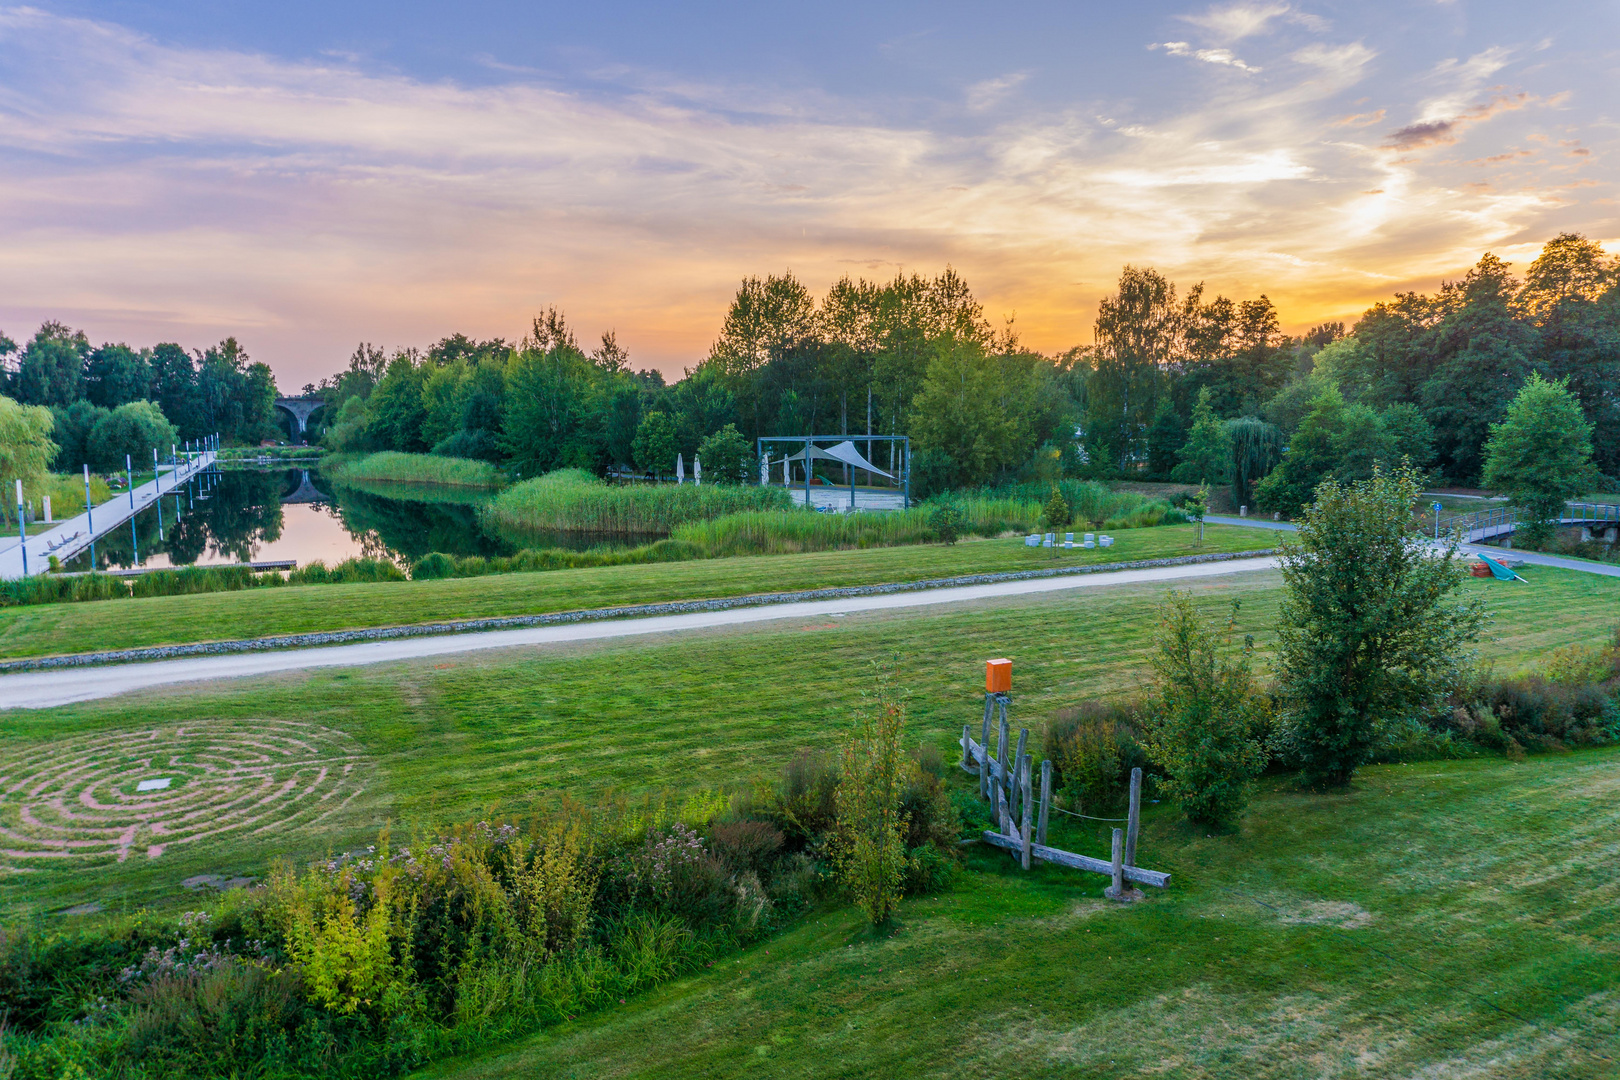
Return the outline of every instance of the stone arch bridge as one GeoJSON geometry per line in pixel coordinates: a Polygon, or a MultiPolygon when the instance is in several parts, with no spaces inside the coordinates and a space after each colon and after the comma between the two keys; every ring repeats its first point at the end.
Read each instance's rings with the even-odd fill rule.
{"type": "Polygon", "coordinates": [[[296,433],[301,441],[305,433],[308,420],[316,411],[326,406],[324,399],[317,397],[278,397],[274,403],[276,407],[290,414],[296,424],[296,433]]]}

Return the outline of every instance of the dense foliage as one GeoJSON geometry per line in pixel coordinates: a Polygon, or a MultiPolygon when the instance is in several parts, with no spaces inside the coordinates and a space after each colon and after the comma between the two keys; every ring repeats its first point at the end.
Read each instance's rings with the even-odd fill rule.
{"type": "MultiPolygon", "coordinates": [[[[141,349],[109,342],[93,349],[85,335],[58,322],[46,322],[19,350],[4,379],[3,393],[23,403],[50,407],[61,421],[78,402],[108,412],[133,402],[149,401],[174,425],[179,439],[193,440],[216,433],[231,441],[255,441],[278,434],[274,416],[275,382],[268,365],[252,361],[234,336],[209,349],[191,352],[172,342],[141,349]]],[[[72,454],[63,468],[75,468],[86,459],[72,454]]],[[[74,426],[86,429],[90,426],[78,419],[74,426]]]]}
{"type": "MultiPolygon", "coordinates": [[[[1229,640],[1225,651],[1186,592],[1172,591],[1163,602],[1152,661],[1157,684],[1146,715],[1148,756],[1165,772],[1163,787],[1195,824],[1230,825],[1240,816],[1268,759],[1262,740],[1267,731],[1267,700],[1258,694],[1249,661],[1250,643],[1234,655],[1229,640]]],[[[1235,600],[1227,637],[1233,633],[1238,608],[1235,600]]]]}
{"type": "Polygon", "coordinates": [[[1592,461],[1592,427],[1564,381],[1550,383],[1533,373],[1515,398],[1501,424],[1492,425],[1486,450],[1485,483],[1507,494],[1526,521],[1524,540],[1535,547],[1544,544],[1564,512],[1565,501],[1589,489],[1599,478],[1592,461]]]}
{"type": "MultiPolygon", "coordinates": [[[[11,1080],[61,1077],[392,1076],[444,1055],[603,1008],[768,934],[832,891],[825,858],[839,829],[835,793],[844,789],[837,766],[802,755],[777,780],[732,794],[564,808],[526,821],[479,823],[398,844],[385,832],[374,846],[305,866],[276,868],[265,888],[233,893],[171,921],[141,913],[70,933],[39,925],[0,928],[0,1061],[11,1080]]],[[[884,813],[906,827],[896,835],[908,872],[895,882],[896,893],[934,888],[949,878],[959,826],[936,777],[902,755],[884,813]]]]}
{"type": "Polygon", "coordinates": [[[1325,480],[1301,522],[1297,543],[1286,545],[1280,558],[1286,594],[1279,611],[1277,668],[1285,737],[1308,782],[1340,786],[1370,759],[1380,725],[1430,711],[1455,688],[1485,621],[1481,599],[1459,603],[1452,595],[1467,573],[1454,547],[1437,550],[1411,531],[1410,509],[1419,492],[1418,475],[1408,466],[1388,474],[1377,468],[1370,480],[1347,484],[1325,480]]]}

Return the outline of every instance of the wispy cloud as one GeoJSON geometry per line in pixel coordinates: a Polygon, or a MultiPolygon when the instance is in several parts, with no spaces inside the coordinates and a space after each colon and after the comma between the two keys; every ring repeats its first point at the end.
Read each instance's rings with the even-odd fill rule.
{"type": "Polygon", "coordinates": [[[966,94],[966,103],[969,110],[975,112],[986,111],[1002,101],[1028,78],[1027,73],[1015,73],[1009,75],[980,81],[969,87],[966,94]]]}
{"type": "Polygon", "coordinates": [[[1149,44],[1149,50],[1163,49],[1170,56],[1187,57],[1207,63],[1235,68],[1248,72],[1259,72],[1259,68],[1247,64],[1225,48],[1207,49],[1195,49],[1187,42],[1166,42],[1149,44]]]}
{"type": "Polygon", "coordinates": [[[1300,11],[1286,3],[1239,3],[1213,6],[1202,13],[1178,16],[1184,21],[1202,28],[1219,41],[1232,42],[1267,32],[1275,21],[1284,21],[1300,25],[1312,30],[1326,30],[1329,24],[1318,16],[1300,11]]]}
{"type": "MultiPolygon", "coordinates": [[[[1205,78],[1196,97],[1151,101],[1128,92],[1067,107],[1037,106],[1017,72],[973,84],[962,99],[987,117],[969,134],[883,118],[852,103],[714,83],[698,87],[638,71],[587,95],[525,71],[484,87],[421,80],[332,58],[299,63],[238,51],[178,48],[112,25],[24,9],[0,9],[0,320],[12,334],[49,315],[81,323],[96,338],[201,342],[236,332],[292,386],[338,366],[357,340],[417,344],[452,331],[516,336],[539,304],[560,303],[587,333],[615,324],[636,360],[675,372],[701,358],[740,276],[790,266],[816,289],[853,268],[931,268],[954,262],[996,313],[1017,308],[1027,342],[1054,350],[1087,339],[1096,296],[1128,261],[1246,295],[1265,290],[1299,323],[1352,314],[1388,284],[1454,269],[1569,203],[1567,190],[1463,190],[1478,168],[1450,175],[1355,140],[1398,101],[1370,78],[1370,46],[1320,43],[1273,64],[1263,78],[1205,78]]],[[[1430,71],[1416,93],[1437,101],[1472,85],[1459,107],[1413,123],[1475,124],[1514,106],[1510,95],[1481,100],[1489,62],[1430,71]]],[[[1555,148],[1572,167],[1588,158],[1574,142],[1555,148]]]]}
{"type": "Polygon", "coordinates": [[[1449,117],[1419,121],[1399,129],[1389,135],[1385,147],[1402,151],[1456,143],[1465,129],[1474,124],[1486,121],[1502,113],[1521,109],[1534,101],[1526,92],[1513,95],[1499,95],[1488,102],[1476,105],[1449,117]]]}

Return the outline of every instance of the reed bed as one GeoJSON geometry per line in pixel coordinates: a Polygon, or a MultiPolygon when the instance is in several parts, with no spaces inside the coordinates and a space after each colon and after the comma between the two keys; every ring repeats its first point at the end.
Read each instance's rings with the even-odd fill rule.
{"type": "Polygon", "coordinates": [[[609,486],[582,470],[568,468],[507,488],[484,511],[490,525],[515,530],[555,530],[608,535],[668,535],[678,526],[744,511],[786,509],[792,499],[784,489],[772,487],[709,485],[609,486]]]}
{"type": "MultiPolygon", "coordinates": [[[[1106,485],[1092,481],[1065,480],[1056,483],[1077,524],[1084,522],[1100,524],[1104,527],[1121,527],[1110,523],[1116,520],[1124,520],[1153,506],[1161,511],[1170,509],[1172,505],[1164,500],[1137,492],[1111,489],[1106,485]]],[[[984,490],[983,497],[1032,502],[1043,507],[1051,497],[1052,483],[1032,483],[1002,485],[984,490]]]]}
{"type": "Polygon", "coordinates": [[[499,469],[488,462],[427,454],[410,454],[390,451],[371,454],[361,458],[341,458],[327,462],[323,467],[326,474],[335,480],[351,482],[363,481],[442,485],[488,489],[500,486],[505,479],[499,469]]]}
{"type": "MultiPolygon", "coordinates": [[[[822,514],[801,509],[741,512],[710,520],[682,525],[673,531],[672,539],[683,541],[704,552],[706,557],[792,553],[916,544],[935,540],[928,506],[906,510],[849,514],[822,514]]],[[[1007,499],[960,499],[965,519],[964,534],[991,537],[1028,528],[1040,514],[1041,506],[1007,499]]]]}

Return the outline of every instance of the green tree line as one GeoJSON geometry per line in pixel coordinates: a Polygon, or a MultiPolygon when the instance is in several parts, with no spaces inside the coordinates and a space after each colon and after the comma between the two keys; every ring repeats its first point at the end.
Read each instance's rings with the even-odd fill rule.
{"type": "Polygon", "coordinates": [[[210,348],[189,352],[173,342],[137,349],[122,343],[92,347],[84,333],[49,320],[22,346],[0,333],[0,391],[22,405],[50,408],[54,418],[53,437],[59,449],[57,469],[74,469],[85,462],[98,469],[122,468],[124,446],[112,444],[114,434],[128,434],[142,456],[156,445],[166,457],[170,443],[216,434],[229,442],[254,442],[280,434],[274,414],[277,392],[273,374],[267,364],[253,361],[233,336],[210,348]],[[129,432],[132,427],[142,427],[139,439],[129,432]],[[107,438],[90,438],[99,429],[107,438]]]}
{"type": "MultiPolygon", "coordinates": [[[[1490,430],[1532,373],[1564,384],[1595,428],[1620,427],[1620,272],[1597,243],[1566,233],[1549,242],[1521,281],[1492,254],[1434,295],[1402,294],[1369,310],[1351,330],[1331,322],[1290,337],[1269,298],[1210,297],[1201,283],[1183,292],[1152,268],[1127,267],[1098,310],[1093,343],[1048,356],[1024,346],[1012,325],[994,329],[965,280],[950,267],[933,278],[910,272],[883,283],[845,276],[818,298],[791,273],[742,280],[707,355],[671,386],[655,371],[635,370],[611,332],[587,349],[557,309],[546,310],[520,342],[449,336],[424,351],[359,346],[346,368],[311,389],[328,401],[321,419],[328,444],[344,450],[403,450],[482,458],[530,475],[562,467],[633,467],[667,475],[677,455],[702,454],[706,469],[723,478],[752,478],[754,438],[766,435],[909,435],[913,444],[913,488],[919,494],[985,483],[1126,476],[1232,485],[1238,502],[1296,511],[1327,475],[1348,483],[1370,476],[1374,464],[1409,460],[1435,478],[1462,485],[1481,482],[1490,430]]],[[[1594,448],[1599,470],[1620,473],[1620,446],[1611,439],[1594,448]]],[[[872,457],[881,467],[896,464],[892,449],[876,443],[872,457]]]]}

